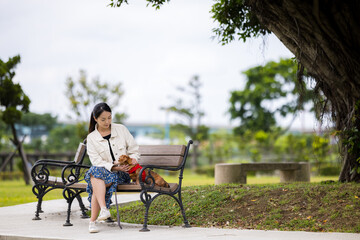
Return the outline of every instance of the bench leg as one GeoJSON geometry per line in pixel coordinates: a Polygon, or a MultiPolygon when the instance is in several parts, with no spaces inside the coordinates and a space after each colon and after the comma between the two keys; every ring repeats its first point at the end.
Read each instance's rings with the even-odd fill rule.
{"type": "MultiPolygon", "coordinates": [[[[145,214],[143,227],[140,231],[139,229],[140,232],[145,232],[150,231],[147,227],[148,215],[149,209],[151,204],[154,199],[163,194],[160,193],[156,195],[152,198],[151,195],[147,194],[147,192],[142,192],[140,196],[141,201],[144,203],[146,209],[145,210],[145,214]],[[145,200],[144,198],[145,196],[145,200]]],[[[181,192],[178,192],[178,197],[175,196],[170,194],[165,194],[168,195],[175,199],[179,206],[181,210],[182,215],[184,220],[184,227],[186,228],[190,228],[191,226],[188,221],[186,217],[185,210],[183,206],[181,195],[181,192]]]]}
{"type": "Polygon", "coordinates": [[[150,204],[147,204],[145,205],[146,209],[144,219],[143,228],[140,230],[138,231],[142,232],[146,232],[150,231],[147,227],[148,216],[148,212],[149,210],[150,204]]]}
{"type": "Polygon", "coordinates": [[[149,210],[152,200],[151,195],[146,192],[142,191],[140,195],[140,198],[143,203],[144,203],[146,210],[145,208],[145,213],[143,227],[140,231],[139,229],[140,232],[146,232],[151,231],[147,228],[148,214],[149,210]],[[145,196],[145,200],[144,198],[145,196]]]}
{"type": "Polygon", "coordinates": [[[39,218],[39,213],[43,213],[42,209],[41,208],[42,201],[42,197],[39,197],[38,199],[37,208],[36,206],[35,217],[31,220],[41,220],[40,216],[39,218]]]}
{"type": "Polygon", "coordinates": [[[36,206],[35,217],[31,220],[41,220],[40,216],[39,218],[39,213],[43,213],[41,206],[42,206],[42,200],[44,195],[45,195],[47,187],[40,185],[34,185],[32,189],[33,193],[35,194],[38,199],[37,208],[36,206]]]}
{"type": "Polygon", "coordinates": [[[186,217],[185,209],[184,209],[182,201],[181,192],[180,190],[178,194],[179,198],[177,199],[174,197],[177,201],[180,207],[184,221],[184,227],[186,228],[190,228],[191,226],[188,221],[186,217]]]}
{"type": "Polygon", "coordinates": [[[78,196],[78,192],[74,192],[73,190],[65,188],[63,191],[63,195],[66,200],[68,204],[67,217],[66,222],[62,225],[65,226],[72,226],[73,224],[72,225],[70,221],[71,207],[72,203],[74,199],[78,196]]]}
{"type": "Polygon", "coordinates": [[[89,217],[86,213],[87,209],[88,210],[84,205],[82,199],[80,195],[76,195],[76,197],[78,201],[80,208],[82,212],[81,218],[86,219],[84,218],[89,218],[89,217]]]}

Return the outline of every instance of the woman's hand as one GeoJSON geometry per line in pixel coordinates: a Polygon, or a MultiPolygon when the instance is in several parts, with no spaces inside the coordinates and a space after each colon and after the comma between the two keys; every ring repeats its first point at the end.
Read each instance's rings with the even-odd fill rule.
{"type": "Polygon", "coordinates": [[[117,171],[128,172],[130,170],[130,166],[128,165],[114,165],[111,170],[113,171],[117,171]]]}

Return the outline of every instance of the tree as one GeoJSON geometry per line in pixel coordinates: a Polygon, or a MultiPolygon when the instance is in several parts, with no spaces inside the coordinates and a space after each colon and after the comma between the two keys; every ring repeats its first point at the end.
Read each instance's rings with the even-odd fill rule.
{"type": "Polygon", "coordinates": [[[48,140],[47,138],[46,150],[50,151],[63,152],[76,151],[76,149],[79,143],[83,141],[83,138],[79,138],[78,134],[74,134],[74,132],[78,131],[77,125],[73,124],[65,124],[63,125],[59,125],[53,128],[49,133],[48,140]]]}
{"type": "Polygon", "coordinates": [[[247,77],[246,83],[244,89],[231,92],[230,102],[231,104],[229,111],[231,115],[231,119],[240,119],[240,125],[234,129],[236,134],[243,134],[248,128],[252,131],[257,131],[262,130],[269,133],[276,125],[276,114],[280,115],[284,117],[290,114],[294,114],[298,111],[303,109],[303,104],[312,99],[313,91],[305,86],[303,82],[299,83],[296,78],[297,67],[293,60],[289,59],[282,59],[278,62],[269,62],[264,66],[259,66],[251,68],[243,72],[247,77]],[[301,89],[303,94],[298,93],[301,89]],[[302,87],[298,85],[303,84],[302,87]]]}
{"type": "Polygon", "coordinates": [[[325,135],[324,137],[320,136],[314,136],[314,139],[312,145],[313,150],[315,158],[315,165],[317,168],[318,172],[320,172],[320,165],[325,162],[329,155],[330,149],[331,151],[330,144],[330,139],[325,135]]]}
{"type": "Polygon", "coordinates": [[[22,145],[22,141],[19,140],[16,128],[15,127],[15,123],[19,122],[22,116],[22,112],[28,112],[29,110],[30,99],[28,97],[23,91],[20,85],[13,83],[13,79],[15,75],[15,71],[14,70],[18,63],[20,63],[20,55],[9,58],[8,62],[3,62],[0,58],[0,109],[2,112],[1,116],[3,121],[10,126],[12,133],[13,137],[12,141],[18,150],[22,160],[23,164],[24,175],[24,179],[27,185],[30,183],[30,172],[27,159],[22,145]]]}
{"type": "Polygon", "coordinates": [[[340,140],[343,164],[339,179],[341,181],[360,181],[360,111],[358,107],[360,94],[360,48],[359,17],[360,1],[336,1],[332,0],[320,1],[301,0],[278,1],[258,1],[254,0],[242,1],[232,0],[228,1],[220,0],[213,7],[214,18],[220,25],[215,31],[224,43],[234,40],[236,35],[245,41],[248,37],[257,36],[271,32],[275,34],[296,57],[300,64],[300,75],[304,66],[309,74],[316,82],[315,91],[319,96],[317,106],[323,117],[326,112],[334,123],[340,140]]]}
{"type": "Polygon", "coordinates": [[[2,113],[0,110],[0,148],[1,150],[7,152],[5,151],[10,151],[12,143],[11,145],[9,138],[10,140],[11,133],[9,130],[9,129],[2,119],[2,113]]]}
{"type": "MultiPolygon", "coordinates": [[[[121,83],[111,85],[107,83],[101,83],[98,77],[93,78],[91,82],[87,79],[86,71],[80,69],[80,76],[78,80],[74,81],[72,77],[68,77],[66,81],[66,95],[70,102],[71,109],[75,116],[70,116],[70,118],[76,120],[78,125],[78,136],[83,140],[87,135],[87,131],[86,127],[88,123],[92,110],[95,105],[100,102],[107,102],[109,106],[113,108],[119,106],[119,102],[124,93],[121,87],[121,83]]],[[[117,121],[123,121],[127,116],[123,113],[113,113],[114,118],[117,121]]]]}
{"type": "Polygon", "coordinates": [[[25,150],[46,151],[47,147],[47,143],[43,138],[42,140],[42,136],[47,135],[57,124],[57,117],[53,117],[50,113],[40,114],[30,112],[24,114],[22,118],[18,124],[22,127],[28,127],[30,131],[29,130],[30,143],[24,145],[25,150]]]}
{"type": "Polygon", "coordinates": [[[191,97],[190,103],[184,104],[183,98],[179,98],[175,100],[175,104],[165,107],[160,108],[166,111],[172,112],[179,116],[182,122],[179,123],[174,127],[182,131],[194,141],[194,146],[192,156],[191,167],[194,169],[198,164],[198,149],[199,141],[206,139],[208,136],[208,127],[201,124],[201,120],[205,113],[201,109],[201,98],[200,91],[201,83],[198,76],[194,75],[190,80],[186,88],[180,87],[177,89],[181,92],[191,97]]]}
{"type": "Polygon", "coordinates": [[[234,155],[237,148],[239,141],[234,134],[226,129],[221,129],[209,134],[207,141],[202,141],[201,146],[202,151],[203,149],[203,154],[207,157],[209,161],[209,165],[214,166],[215,163],[221,162],[225,162],[231,160],[234,155]]]}
{"type": "Polygon", "coordinates": [[[274,143],[274,150],[278,156],[278,160],[282,161],[309,162],[312,149],[311,147],[312,139],[317,135],[286,133],[286,134],[279,136],[274,143]]]}
{"type": "Polygon", "coordinates": [[[50,131],[53,127],[54,128],[57,123],[57,117],[53,117],[50,113],[40,114],[35,113],[31,112],[27,112],[29,113],[25,113],[19,123],[25,126],[26,126],[30,127],[32,131],[36,131],[36,128],[40,126],[42,126],[44,127],[46,131],[50,131]]]}
{"type": "MultiPolygon", "coordinates": [[[[310,0],[279,0],[275,1],[255,0],[216,0],[212,9],[213,17],[219,26],[214,30],[221,42],[225,44],[238,38],[244,41],[252,37],[256,37],[273,32],[295,56],[299,63],[299,76],[305,67],[309,75],[316,80],[315,92],[319,94],[319,100],[316,105],[321,112],[321,116],[328,116],[333,122],[340,138],[343,165],[338,181],[360,181],[360,127],[360,108],[358,108],[360,95],[360,18],[358,13],[360,9],[360,1],[310,0]]],[[[146,0],[158,9],[167,0],[146,0]]],[[[110,0],[110,6],[118,7],[127,0],[110,0]]]]}

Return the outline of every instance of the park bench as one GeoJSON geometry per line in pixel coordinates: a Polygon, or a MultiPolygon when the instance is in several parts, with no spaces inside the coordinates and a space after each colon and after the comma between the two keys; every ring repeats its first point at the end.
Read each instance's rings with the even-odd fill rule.
{"type": "MultiPolygon", "coordinates": [[[[64,167],[70,165],[68,164],[82,165],[86,154],[86,147],[85,143],[79,143],[75,156],[73,161],[64,161],[49,159],[43,159],[36,161],[31,170],[31,176],[34,184],[32,188],[33,193],[37,197],[38,201],[35,213],[33,220],[41,220],[38,213],[42,213],[42,202],[45,195],[49,192],[55,189],[65,189],[67,183],[60,177],[56,177],[54,173],[55,172],[59,173],[64,167]]],[[[88,210],[84,205],[81,197],[79,195],[75,197],[78,201],[80,208],[82,212],[82,218],[88,218],[86,211],[88,210]]]]}
{"type": "MultiPolygon", "coordinates": [[[[117,186],[117,192],[140,192],[139,198],[145,206],[145,211],[143,227],[140,231],[150,231],[147,227],[148,214],[151,203],[158,197],[162,195],[167,195],[175,199],[179,206],[183,217],[185,227],[190,227],[186,217],[181,195],[181,189],[184,169],[190,146],[194,142],[190,140],[187,145],[139,145],[139,151],[141,155],[139,163],[142,167],[140,175],[141,176],[143,171],[146,171],[146,175],[145,182],[139,177],[140,184],[122,184],[117,186]],[[152,184],[150,170],[161,169],[169,171],[174,171],[178,173],[179,179],[178,183],[169,183],[170,187],[159,187],[152,184]]],[[[85,210],[83,210],[80,194],[86,192],[87,185],[84,181],[85,172],[91,167],[81,163],[85,155],[86,149],[85,145],[78,149],[79,155],[83,158],[76,162],[74,161],[62,166],[62,178],[57,178],[57,182],[61,181],[60,185],[55,187],[56,184],[51,183],[49,187],[50,172],[45,165],[45,163],[52,163],[52,161],[46,160],[40,160],[36,162],[32,169],[32,173],[33,179],[43,179],[42,183],[39,182],[38,186],[34,185],[34,189],[41,189],[45,186],[54,189],[63,187],[63,195],[68,204],[67,214],[67,218],[64,226],[71,226],[70,219],[72,201],[76,198],[78,200],[84,217],[85,210]]],[[[50,190],[41,192],[40,194],[33,190],[34,194],[42,199],[45,194],[50,190]]],[[[39,200],[35,219],[39,216],[39,208],[41,211],[41,201],[39,200]]]]}
{"type": "Polygon", "coordinates": [[[280,182],[310,182],[310,164],[307,162],[284,162],[282,163],[221,163],[215,165],[215,184],[234,183],[241,183],[246,184],[247,180],[247,171],[259,171],[280,170],[280,182]]]}

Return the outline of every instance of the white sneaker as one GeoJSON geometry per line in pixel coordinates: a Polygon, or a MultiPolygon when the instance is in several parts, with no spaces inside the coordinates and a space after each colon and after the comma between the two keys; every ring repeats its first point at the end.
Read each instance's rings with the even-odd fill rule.
{"type": "Polygon", "coordinates": [[[92,233],[98,233],[99,231],[98,227],[96,226],[95,222],[91,222],[90,220],[89,225],[89,232],[92,233]]]}
{"type": "Polygon", "coordinates": [[[105,220],[111,216],[110,212],[107,208],[103,207],[105,208],[102,208],[99,215],[97,219],[98,221],[105,220]]]}

